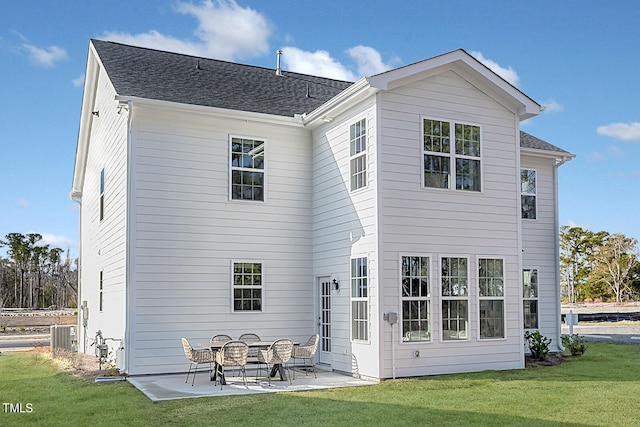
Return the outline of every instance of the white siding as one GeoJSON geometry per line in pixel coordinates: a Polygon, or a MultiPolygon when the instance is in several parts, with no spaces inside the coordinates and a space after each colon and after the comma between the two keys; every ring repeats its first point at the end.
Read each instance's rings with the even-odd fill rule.
{"type": "Polygon", "coordinates": [[[537,268],[539,293],[538,307],[539,313],[539,329],[541,334],[552,339],[551,349],[556,351],[561,343],[560,333],[559,291],[556,273],[557,273],[558,263],[556,243],[559,231],[556,225],[557,208],[555,199],[556,189],[554,160],[550,158],[535,157],[528,155],[522,155],[521,169],[531,169],[536,170],[537,197],[537,216],[535,220],[525,219],[522,222],[523,248],[523,268],[537,268]]]}
{"type": "MultiPolygon", "coordinates": [[[[80,282],[82,287],[81,299],[88,302],[89,318],[86,330],[81,327],[79,342],[79,350],[94,354],[95,348],[91,346],[98,330],[102,331],[104,337],[123,339],[125,331],[125,293],[126,219],[127,197],[126,183],[127,169],[126,155],[127,147],[126,135],[127,125],[127,116],[117,114],[117,104],[114,99],[115,93],[104,71],[100,70],[98,80],[95,105],[89,111],[99,111],[99,116],[93,116],[81,210],[82,264],[80,282]],[[105,172],[105,194],[104,219],[100,221],[99,208],[100,173],[103,168],[105,172]],[[99,272],[103,270],[103,310],[99,311],[99,272]]],[[[115,349],[119,347],[120,341],[107,341],[115,356],[115,349]]]]}
{"type": "Polygon", "coordinates": [[[379,377],[378,340],[378,292],[377,217],[376,204],[377,180],[376,164],[377,160],[377,121],[373,102],[371,98],[313,132],[313,246],[314,276],[335,276],[341,283],[341,290],[332,292],[333,343],[332,368],[344,372],[358,371],[361,375],[379,377]],[[369,329],[370,340],[366,342],[351,342],[350,291],[350,258],[368,257],[369,329]],[[367,187],[350,192],[350,144],[349,137],[350,125],[363,118],[367,119],[367,187]]]}
{"type": "MultiPolygon", "coordinates": [[[[517,368],[524,366],[520,320],[519,263],[520,254],[518,225],[519,205],[516,130],[516,116],[452,72],[446,72],[379,95],[381,169],[379,173],[380,187],[380,216],[384,305],[380,312],[397,312],[401,321],[400,281],[399,272],[400,254],[431,254],[432,343],[402,343],[400,323],[395,326],[395,375],[409,376],[480,370],[517,368]],[[482,192],[423,188],[421,117],[449,120],[480,125],[482,138],[482,192]],[[469,340],[462,342],[442,342],[440,335],[439,260],[440,256],[461,256],[469,258],[469,340]],[[479,340],[477,262],[477,256],[502,257],[505,262],[505,280],[506,340],[479,340]],[[414,357],[414,350],[419,350],[420,356],[414,357]]],[[[381,322],[383,365],[382,377],[392,377],[392,356],[391,327],[385,322],[381,322]]]]}
{"type": "Polygon", "coordinates": [[[213,115],[134,107],[133,153],[135,166],[132,177],[135,204],[132,208],[131,300],[133,309],[130,313],[133,355],[130,374],[178,371],[187,369],[179,338],[186,337],[193,344],[209,340],[214,334],[223,333],[236,338],[243,332],[253,332],[265,339],[288,337],[303,342],[315,331],[313,310],[314,293],[311,257],[311,145],[308,131],[300,127],[262,124],[256,122],[223,119],[213,115]],[[229,194],[229,135],[266,139],[266,202],[231,201],[229,194]],[[262,312],[232,312],[231,260],[262,262],[264,275],[262,312]]]}

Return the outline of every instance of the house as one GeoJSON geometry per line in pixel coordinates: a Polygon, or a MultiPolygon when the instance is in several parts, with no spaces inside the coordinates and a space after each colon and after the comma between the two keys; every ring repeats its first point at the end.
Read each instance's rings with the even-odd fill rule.
{"type": "Polygon", "coordinates": [[[315,331],[322,335],[317,362],[330,369],[377,379],[524,367],[524,330],[537,329],[552,340],[552,352],[560,346],[557,168],[575,155],[521,131],[520,122],[541,113],[541,106],[460,49],[353,83],[95,40],[90,41],[71,198],[81,203],[80,296],[79,350],[91,353],[99,331],[109,347],[109,357],[128,375],[181,372],[187,368],[179,338],[201,343],[217,333],[255,332],[265,339],[288,337],[304,342],[315,331]]]}

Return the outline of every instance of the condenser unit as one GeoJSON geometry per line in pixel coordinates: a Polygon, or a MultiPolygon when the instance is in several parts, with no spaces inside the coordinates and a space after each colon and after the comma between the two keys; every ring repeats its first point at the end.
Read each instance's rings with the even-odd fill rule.
{"type": "Polygon", "coordinates": [[[76,333],[76,325],[50,325],[50,348],[52,352],[57,349],[60,349],[72,351],[76,351],[77,338],[76,333]]]}

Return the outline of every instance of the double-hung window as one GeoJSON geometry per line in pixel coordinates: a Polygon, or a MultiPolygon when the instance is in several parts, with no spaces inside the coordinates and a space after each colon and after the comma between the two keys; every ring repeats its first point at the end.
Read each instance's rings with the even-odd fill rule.
{"type": "Polygon", "coordinates": [[[538,329],[538,269],[523,269],[523,307],[524,329],[538,329]]]}
{"type": "Polygon", "coordinates": [[[421,256],[402,256],[401,261],[401,267],[402,331],[402,338],[404,342],[413,341],[431,341],[430,314],[431,310],[430,303],[430,258],[421,256]]]}
{"type": "Polygon", "coordinates": [[[99,202],[99,220],[102,221],[104,217],[104,206],[105,184],[105,173],[104,168],[102,168],[100,174],[100,181],[99,202]]]}
{"type": "Polygon", "coordinates": [[[523,219],[536,219],[537,215],[536,206],[536,170],[523,169],[520,171],[521,179],[521,210],[523,219]]]}
{"type": "Polygon", "coordinates": [[[423,185],[427,187],[462,190],[481,192],[481,134],[479,126],[424,118],[422,130],[423,140],[423,166],[424,176],[423,185]]]}
{"type": "Polygon", "coordinates": [[[231,157],[230,161],[231,165],[231,199],[236,200],[243,200],[264,201],[265,185],[265,140],[231,137],[231,157]]]}
{"type": "Polygon", "coordinates": [[[262,311],[263,287],[263,274],[262,263],[250,262],[233,262],[233,309],[235,312],[246,311],[262,311]]]}
{"type": "Polygon", "coordinates": [[[366,125],[366,119],[363,119],[350,126],[350,182],[351,180],[350,189],[353,191],[365,187],[367,183],[367,173],[366,169],[367,163],[366,148],[367,150],[366,125]]]}
{"type": "Polygon", "coordinates": [[[441,305],[442,327],[442,339],[446,341],[449,340],[466,340],[469,338],[468,291],[468,262],[467,258],[457,257],[443,257],[441,260],[441,305]]]}
{"type": "Polygon", "coordinates": [[[102,269],[99,273],[99,311],[102,312],[103,310],[103,273],[102,269]]]}
{"type": "Polygon", "coordinates": [[[368,340],[369,319],[368,310],[368,276],[367,257],[355,258],[351,260],[351,316],[352,324],[351,331],[353,340],[364,341],[368,340]]]}
{"type": "Polygon", "coordinates": [[[481,258],[478,261],[479,301],[480,339],[505,338],[504,303],[504,264],[503,259],[481,258]]]}

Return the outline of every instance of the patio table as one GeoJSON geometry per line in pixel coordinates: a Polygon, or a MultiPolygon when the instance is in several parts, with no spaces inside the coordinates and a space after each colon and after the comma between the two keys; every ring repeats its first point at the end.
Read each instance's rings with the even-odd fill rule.
{"type": "MultiPolygon", "coordinates": [[[[269,374],[273,379],[278,372],[281,381],[287,381],[287,378],[285,370],[281,364],[275,364],[272,368],[269,374]]],[[[253,348],[268,348],[272,345],[274,341],[252,341],[250,342],[246,342],[247,346],[253,348]]],[[[203,347],[207,347],[214,351],[219,351],[226,342],[209,342],[207,343],[198,343],[199,346],[203,347]]],[[[210,378],[211,381],[215,381],[217,376],[217,364],[215,364],[215,368],[211,377],[210,378]]],[[[226,382],[223,374],[221,381],[224,386],[226,382]]],[[[299,344],[299,342],[293,342],[294,346],[299,344]]]]}

